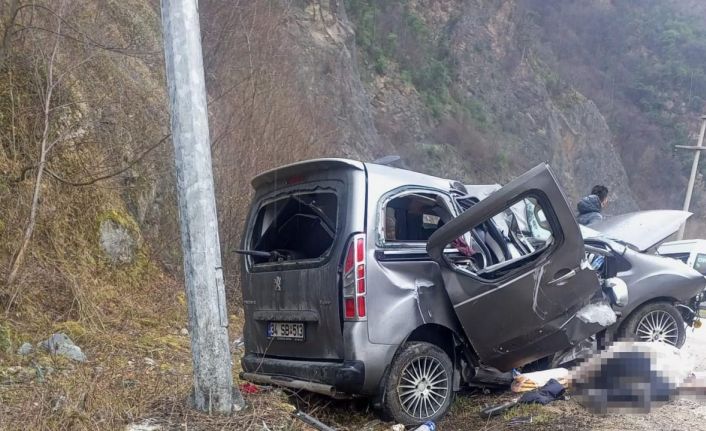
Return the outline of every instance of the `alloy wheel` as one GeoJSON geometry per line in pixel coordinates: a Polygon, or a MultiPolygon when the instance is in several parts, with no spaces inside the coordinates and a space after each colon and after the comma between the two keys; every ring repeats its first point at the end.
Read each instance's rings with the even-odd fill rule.
{"type": "Polygon", "coordinates": [[[661,310],[654,310],[642,317],[637,326],[636,335],[640,341],[657,342],[663,342],[671,345],[676,346],[679,335],[679,330],[677,322],[672,315],[665,311],[661,310]]]}
{"type": "Polygon", "coordinates": [[[449,394],[449,377],[443,365],[438,359],[428,356],[414,358],[403,370],[398,388],[398,394],[400,403],[405,412],[414,418],[421,419],[429,418],[438,412],[443,406],[449,394]]]}

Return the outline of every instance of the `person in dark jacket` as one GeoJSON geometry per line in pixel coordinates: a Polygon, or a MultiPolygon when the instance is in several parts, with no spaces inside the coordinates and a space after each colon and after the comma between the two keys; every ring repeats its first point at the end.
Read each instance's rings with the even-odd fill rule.
{"type": "Polygon", "coordinates": [[[607,206],[608,188],[602,185],[596,185],[591,189],[591,194],[581,199],[577,205],[578,214],[577,219],[578,223],[588,226],[597,222],[603,220],[602,210],[607,206]]]}

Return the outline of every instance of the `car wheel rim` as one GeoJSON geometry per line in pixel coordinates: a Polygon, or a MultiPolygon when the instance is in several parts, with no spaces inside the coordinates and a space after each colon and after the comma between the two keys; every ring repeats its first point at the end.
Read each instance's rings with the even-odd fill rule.
{"type": "Polygon", "coordinates": [[[400,403],[404,411],[411,416],[418,419],[423,419],[431,417],[442,409],[449,394],[449,377],[441,361],[433,357],[426,356],[417,358],[407,364],[402,373],[398,387],[398,394],[400,403]]]}
{"type": "Polygon", "coordinates": [[[670,313],[660,310],[655,310],[645,315],[638,323],[636,333],[640,341],[657,342],[661,342],[676,346],[678,341],[679,333],[678,323],[670,313]]]}

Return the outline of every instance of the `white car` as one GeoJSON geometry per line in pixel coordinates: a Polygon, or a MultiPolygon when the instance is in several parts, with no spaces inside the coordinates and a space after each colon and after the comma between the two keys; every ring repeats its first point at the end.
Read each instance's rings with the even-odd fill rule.
{"type": "MultiPolygon", "coordinates": [[[[657,254],[679,260],[698,271],[706,277],[706,239],[691,239],[686,240],[667,242],[660,245],[657,249],[657,254]]],[[[699,307],[706,310],[706,302],[699,307]]]]}
{"type": "Polygon", "coordinates": [[[681,261],[706,276],[706,240],[702,239],[692,239],[690,240],[674,241],[661,244],[657,249],[657,254],[666,257],[677,259],[681,261]]]}

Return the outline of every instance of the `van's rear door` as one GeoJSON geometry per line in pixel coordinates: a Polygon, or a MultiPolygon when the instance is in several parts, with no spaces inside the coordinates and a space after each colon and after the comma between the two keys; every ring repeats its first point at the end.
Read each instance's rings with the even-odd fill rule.
{"type": "Polygon", "coordinates": [[[243,238],[242,249],[255,253],[243,256],[241,277],[245,317],[244,333],[246,352],[277,357],[328,360],[343,360],[343,353],[340,275],[341,265],[347,242],[355,232],[364,232],[365,196],[365,171],[362,163],[336,159],[319,159],[288,166],[262,174],[252,181],[256,191],[243,238]]]}

